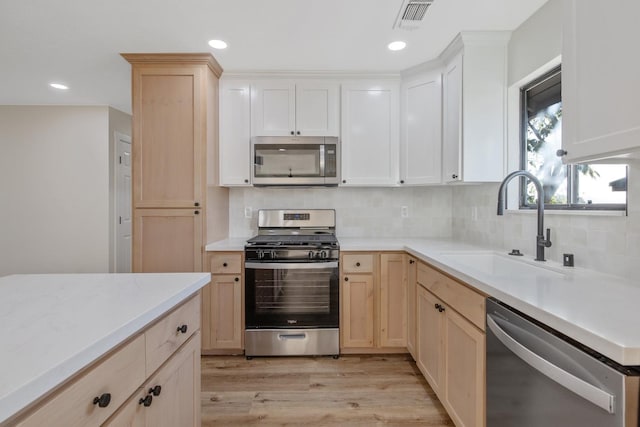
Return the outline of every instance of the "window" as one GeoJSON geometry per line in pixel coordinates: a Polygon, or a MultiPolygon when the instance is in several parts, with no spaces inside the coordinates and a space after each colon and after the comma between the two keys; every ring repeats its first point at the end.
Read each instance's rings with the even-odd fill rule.
{"type": "MultiPolygon", "coordinates": [[[[560,66],[521,89],[522,122],[522,169],[529,171],[541,181],[544,190],[545,208],[551,209],[610,210],[625,210],[627,198],[627,166],[617,164],[584,164],[564,165],[556,152],[561,149],[562,123],[561,75],[560,66]]],[[[533,183],[522,180],[520,195],[520,209],[536,208],[537,196],[533,183]]]]}

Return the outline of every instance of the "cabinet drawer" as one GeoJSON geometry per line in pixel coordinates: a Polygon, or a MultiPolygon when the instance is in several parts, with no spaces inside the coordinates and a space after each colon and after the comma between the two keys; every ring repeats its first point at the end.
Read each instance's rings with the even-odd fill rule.
{"type": "Polygon", "coordinates": [[[242,274],[242,253],[221,253],[219,254],[212,254],[210,260],[210,269],[212,274],[242,274]]]}
{"type": "Polygon", "coordinates": [[[349,254],[347,255],[343,255],[342,260],[342,269],[344,273],[368,273],[373,272],[373,254],[349,254]]]}
{"type": "Polygon", "coordinates": [[[145,333],[146,345],[146,375],[149,376],[192,335],[200,328],[200,312],[201,302],[200,293],[169,314],[153,326],[145,333]]]}
{"type": "Polygon", "coordinates": [[[145,381],[145,346],[144,337],[142,334],[110,356],[93,367],[83,375],[61,391],[57,393],[42,406],[20,423],[19,426],[77,426],[100,425],[126,401],[129,397],[145,381]],[[111,398],[106,406],[102,407],[93,403],[94,399],[107,394],[111,398]]]}
{"type": "Polygon", "coordinates": [[[464,285],[452,279],[432,268],[420,262],[417,268],[417,282],[438,297],[473,323],[484,332],[485,328],[485,297],[464,285]]]}

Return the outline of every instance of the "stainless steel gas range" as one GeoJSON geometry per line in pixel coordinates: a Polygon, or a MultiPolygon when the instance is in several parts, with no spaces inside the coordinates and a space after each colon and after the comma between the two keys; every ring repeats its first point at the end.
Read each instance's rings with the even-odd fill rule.
{"type": "Polygon", "coordinates": [[[330,355],[337,357],[339,353],[339,245],[335,235],[335,210],[259,210],[258,215],[258,235],[248,240],[245,249],[245,355],[249,358],[254,356],[305,355],[330,355]]]}

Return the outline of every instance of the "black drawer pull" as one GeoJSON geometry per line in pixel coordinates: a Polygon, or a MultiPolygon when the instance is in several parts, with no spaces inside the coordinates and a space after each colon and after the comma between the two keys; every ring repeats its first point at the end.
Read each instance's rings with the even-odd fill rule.
{"type": "Polygon", "coordinates": [[[361,266],[360,262],[356,262],[356,267],[360,267],[361,266]]]}
{"type": "Polygon", "coordinates": [[[346,277],[345,276],[344,281],[348,281],[349,279],[350,278],[346,277]]]}
{"type": "Polygon", "coordinates": [[[157,396],[156,397],[160,395],[162,387],[160,385],[156,385],[155,387],[150,388],[148,392],[149,394],[153,394],[153,396],[157,396]]]}
{"type": "Polygon", "coordinates": [[[227,262],[224,262],[223,265],[223,267],[227,267],[228,266],[227,262]]]}
{"type": "Polygon", "coordinates": [[[109,393],[103,393],[102,395],[93,399],[93,404],[95,405],[97,404],[100,408],[104,408],[108,406],[110,402],[111,398],[111,394],[109,393]]]}
{"type": "Polygon", "coordinates": [[[236,276],[234,279],[235,282],[238,282],[239,280],[238,276],[237,278],[236,276]]]}
{"type": "Polygon", "coordinates": [[[177,332],[184,334],[186,333],[188,328],[186,324],[183,324],[177,328],[177,332]]]}

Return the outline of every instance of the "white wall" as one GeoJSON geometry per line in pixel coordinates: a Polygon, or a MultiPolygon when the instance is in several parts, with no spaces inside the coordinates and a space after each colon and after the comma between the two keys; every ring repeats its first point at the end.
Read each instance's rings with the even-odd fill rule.
{"type": "MultiPolygon", "coordinates": [[[[553,246],[546,251],[548,259],[562,263],[562,253],[574,253],[576,266],[584,267],[637,280],[636,263],[640,257],[640,187],[634,177],[640,176],[640,164],[634,164],[629,167],[628,186],[628,216],[609,216],[569,213],[555,214],[547,212],[544,226],[551,228],[553,246]]],[[[508,213],[504,216],[496,216],[498,183],[473,186],[458,186],[453,189],[452,210],[452,233],[454,238],[504,251],[516,248],[533,257],[535,253],[536,219],[535,212],[521,213],[508,213]]],[[[511,85],[509,101],[510,122],[509,126],[510,170],[518,169],[519,134],[518,125],[518,85],[524,83],[532,75],[546,69],[558,60],[561,50],[561,0],[550,0],[513,33],[509,45],[509,81],[511,85]]],[[[509,191],[517,191],[518,180],[513,180],[509,191]]]]}
{"type": "Polygon", "coordinates": [[[309,188],[305,189],[279,188],[235,188],[230,190],[229,211],[230,237],[249,237],[257,233],[257,209],[300,208],[321,208],[336,209],[337,237],[451,237],[451,221],[452,191],[450,187],[416,187],[414,188],[309,188]],[[244,207],[251,207],[254,211],[253,217],[249,219],[244,218],[244,207]],[[409,206],[409,218],[401,218],[401,206],[409,206]]]}
{"type": "Polygon", "coordinates": [[[0,276],[16,273],[106,272],[109,268],[109,139],[108,107],[14,106],[0,106],[0,198],[0,276]]]}

